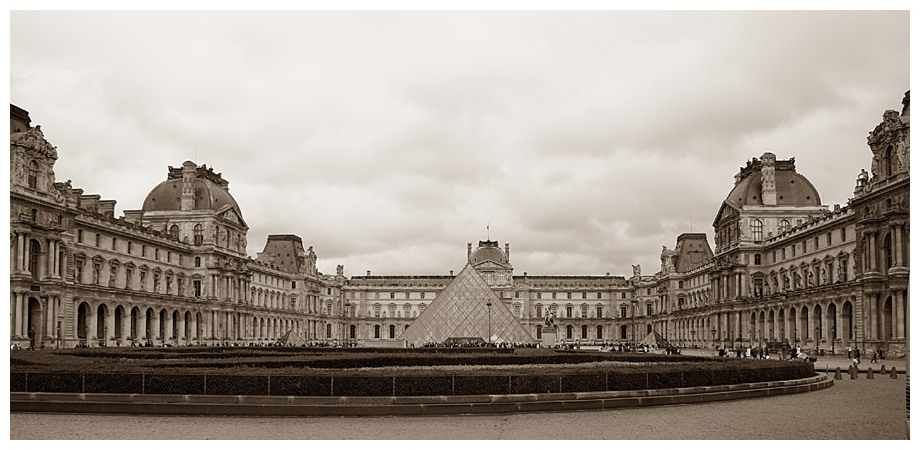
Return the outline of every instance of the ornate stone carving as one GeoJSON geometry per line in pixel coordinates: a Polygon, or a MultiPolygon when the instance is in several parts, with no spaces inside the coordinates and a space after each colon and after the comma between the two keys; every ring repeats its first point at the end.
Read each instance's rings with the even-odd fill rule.
{"type": "Polygon", "coordinates": [[[22,146],[32,150],[38,154],[53,159],[58,159],[56,148],[47,141],[44,137],[40,126],[36,126],[31,128],[18,137],[11,144],[22,146]]]}

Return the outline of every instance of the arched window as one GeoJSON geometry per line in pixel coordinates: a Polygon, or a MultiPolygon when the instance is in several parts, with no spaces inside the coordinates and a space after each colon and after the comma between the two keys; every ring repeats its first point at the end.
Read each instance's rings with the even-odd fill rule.
{"type": "Polygon", "coordinates": [[[390,325],[389,328],[389,338],[391,339],[395,339],[396,335],[396,326],[394,325],[390,325]]]}
{"type": "Polygon", "coordinates": [[[375,325],[374,328],[374,338],[379,339],[380,337],[380,325],[375,325]]]}
{"type": "Polygon", "coordinates": [[[328,323],[327,322],[326,329],[326,338],[329,339],[332,337],[332,324],[328,323]]]}
{"type": "Polygon", "coordinates": [[[169,234],[172,239],[178,239],[179,235],[179,229],[178,225],[175,225],[175,224],[170,227],[169,234]]]}
{"type": "Polygon", "coordinates": [[[754,255],[754,265],[761,265],[761,256],[759,253],[754,255]]]}
{"type": "Polygon", "coordinates": [[[573,339],[574,328],[572,325],[568,325],[566,328],[566,339],[573,339]]]}
{"type": "Polygon", "coordinates": [[[895,159],[893,153],[893,146],[889,146],[886,150],[885,155],[885,161],[887,170],[886,175],[890,177],[894,174],[895,164],[895,159]]]}
{"type": "Polygon", "coordinates": [[[203,228],[201,224],[196,224],[194,228],[194,245],[202,245],[203,243],[203,228]]]}
{"type": "Polygon", "coordinates": [[[354,325],[350,325],[349,328],[349,338],[352,339],[356,339],[356,326],[354,325]]]}
{"type": "Polygon", "coordinates": [[[35,189],[37,188],[37,181],[38,171],[39,167],[36,161],[33,160],[29,162],[28,173],[28,187],[35,189]]]}
{"type": "Polygon", "coordinates": [[[603,326],[599,325],[596,328],[596,339],[600,340],[603,339],[603,326]]]}
{"type": "Polygon", "coordinates": [[[581,336],[582,339],[588,339],[588,326],[586,325],[582,325],[581,336]]]}
{"type": "Polygon", "coordinates": [[[620,328],[620,339],[627,339],[627,326],[625,325],[621,325],[620,328]]]}
{"type": "Polygon", "coordinates": [[[752,239],[755,241],[761,241],[762,239],[763,227],[763,223],[758,219],[753,219],[751,225],[752,239]]]}
{"type": "Polygon", "coordinates": [[[787,232],[790,228],[790,223],[787,219],[782,219],[779,223],[779,233],[783,233],[787,232]]]}

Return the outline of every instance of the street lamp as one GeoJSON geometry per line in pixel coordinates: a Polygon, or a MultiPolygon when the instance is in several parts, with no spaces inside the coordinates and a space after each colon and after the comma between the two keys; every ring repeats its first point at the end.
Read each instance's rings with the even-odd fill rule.
{"type": "Polygon", "coordinates": [[[492,304],[491,301],[487,301],[488,315],[488,338],[490,344],[491,342],[491,308],[492,304]]]}

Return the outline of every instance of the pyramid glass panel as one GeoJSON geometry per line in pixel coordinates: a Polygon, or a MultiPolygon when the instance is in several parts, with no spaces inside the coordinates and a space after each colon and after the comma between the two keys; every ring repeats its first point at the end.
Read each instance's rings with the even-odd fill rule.
{"type": "Polygon", "coordinates": [[[486,341],[490,339],[489,331],[503,342],[518,343],[535,343],[534,339],[513,315],[510,309],[496,295],[478,272],[468,264],[436,297],[400,337],[410,344],[421,346],[429,342],[441,343],[450,338],[461,338],[479,337],[486,341]]]}

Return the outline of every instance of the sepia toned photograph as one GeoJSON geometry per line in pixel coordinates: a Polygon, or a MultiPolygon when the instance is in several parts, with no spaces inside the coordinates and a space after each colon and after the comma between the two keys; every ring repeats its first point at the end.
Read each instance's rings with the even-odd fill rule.
{"type": "Polygon", "coordinates": [[[905,5],[885,10],[613,10],[592,1],[566,11],[551,3],[516,11],[501,2],[487,10],[438,9],[413,3],[382,11],[323,4],[324,10],[10,10],[10,66],[10,440],[383,440],[387,446],[415,440],[844,440],[843,444],[905,447],[909,437],[909,276],[910,12],[905,5]]]}

